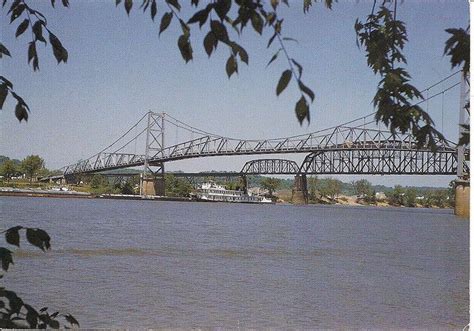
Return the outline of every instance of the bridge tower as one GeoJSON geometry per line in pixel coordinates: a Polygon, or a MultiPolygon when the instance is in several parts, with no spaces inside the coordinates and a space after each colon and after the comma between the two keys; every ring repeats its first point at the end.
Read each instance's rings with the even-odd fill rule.
{"type": "Polygon", "coordinates": [[[147,117],[146,140],[144,166],[140,178],[140,196],[145,197],[151,195],[158,195],[162,196],[165,195],[165,184],[164,171],[165,173],[164,163],[150,163],[149,160],[154,157],[160,156],[165,146],[165,113],[156,113],[149,111],[147,117]]]}
{"type": "MultiPolygon", "coordinates": [[[[455,207],[454,209],[455,215],[468,218],[470,214],[470,181],[468,176],[465,172],[464,166],[465,156],[465,146],[459,145],[457,148],[457,178],[455,186],[455,207]]],[[[461,71],[460,97],[459,114],[459,138],[461,138],[465,132],[464,126],[466,123],[466,94],[466,81],[470,77],[464,77],[464,72],[461,71]]]]}

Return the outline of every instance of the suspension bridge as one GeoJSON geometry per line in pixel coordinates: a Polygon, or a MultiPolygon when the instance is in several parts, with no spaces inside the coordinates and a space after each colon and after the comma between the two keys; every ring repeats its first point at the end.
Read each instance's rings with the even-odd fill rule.
{"type": "MultiPolygon", "coordinates": [[[[125,168],[144,166],[151,172],[153,167],[163,169],[165,163],[179,160],[204,157],[223,156],[307,153],[305,160],[300,166],[283,159],[268,159],[252,161],[242,168],[242,173],[261,174],[397,174],[430,174],[451,175],[457,173],[457,145],[452,141],[437,141],[435,153],[429,146],[418,147],[415,139],[409,134],[401,134],[370,127],[373,121],[360,124],[356,122],[367,119],[366,117],[341,125],[305,135],[273,139],[255,140],[234,139],[196,130],[165,113],[148,112],[134,126],[138,126],[143,120],[145,125],[139,134],[145,137],[145,152],[141,154],[123,152],[124,148],[135,143],[141,137],[137,136],[112,152],[108,148],[86,159],[65,167],[64,176],[70,177],[81,174],[89,174],[125,168]],[[191,140],[165,147],[165,128],[169,124],[180,127],[200,137],[191,140]]],[[[469,171],[465,162],[463,172],[469,171]]]]}
{"type": "MultiPolygon", "coordinates": [[[[260,174],[295,175],[295,190],[305,192],[306,188],[306,175],[321,174],[439,175],[456,175],[460,178],[466,178],[469,173],[469,151],[448,140],[437,140],[435,150],[428,146],[419,146],[415,138],[409,133],[392,132],[382,128],[373,119],[374,113],[331,127],[307,134],[279,138],[254,140],[232,138],[199,129],[168,114],[149,111],[110,145],[94,155],[63,168],[63,177],[69,182],[77,181],[81,176],[98,173],[109,173],[113,170],[138,167],[142,168],[141,183],[141,195],[164,195],[164,182],[165,164],[180,160],[208,157],[226,157],[244,155],[267,156],[305,154],[304,161],[300,165],[294,161],[279,157],[252,160],[243,165],[239,172],[221,173],[230,176],[243,176],[260,174]],[[173,130],[176,134],[173,144],[172,139],[173,130]]],[[[458,82],[440,92],[420,101],[422,103],[445,93],[463,82],[458,82]]],[[[218,175],[220,173],[211,172],[194,174],[202,176],[218,175]]],[[[450,78],[454,74],[431,86],[428,90],[450,78]]]]}

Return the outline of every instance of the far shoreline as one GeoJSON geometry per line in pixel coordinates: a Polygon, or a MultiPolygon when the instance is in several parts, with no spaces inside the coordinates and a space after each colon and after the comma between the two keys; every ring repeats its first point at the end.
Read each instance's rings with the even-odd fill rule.
{"type": "MultiPolygon", "coordinates": [[[[49,191],[34,189],[25,190],[27,189],[3,188],[0,192],[0,197],[18,197],[41,198],[52,198],[56,199],[61,198],[69,199],[73,198],[84,199],[118,200],[158,201],[192,202],[206,203],[204,201],[198,201],[185,197],[176,197],[154,196],[148,198],[144,198],[138,195],[108,194],[95,194],[83,192],[69,191],[49,191]]],[[[420,205],[410,207],[401,205],[391,205],[385,202],[381,203],[371,204],[358,203],[354,201],[354,197],[341,195],[336,200],[336,202],[332,203],[324,201],[323,203],[294,204],[280,199],[272,205],[289,206],[336,206],[359,207],[393,208],[408,209],[426,209],[449,210],[453,210],[453,208],[447,207],[439,208],[441,207],[432,206],[428,207],[420,205]]],[[[224,203],[233,203],[231,202],[221,202],[224,203]]],[[[211,202],[214,204],[217,202],[211,202]]]]}

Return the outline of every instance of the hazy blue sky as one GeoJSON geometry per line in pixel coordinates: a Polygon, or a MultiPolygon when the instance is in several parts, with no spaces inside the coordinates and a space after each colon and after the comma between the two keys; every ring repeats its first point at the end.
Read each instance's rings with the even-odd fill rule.
{"type": "MultiPolygon", "coordinates": [[[[238,75],[229,80],[224,72],[228,51],[221,46],[209,61],[200,42],[202,35],[197,29],[193,33],[194,61],[185,64],[176,45],[179,26],[175,23],[158,38],[159,19],[154,23],[139,10],[132,10],[129,19],[123,8],[116,8],[113,1],[71,1],[71,7],[52,9],[39,1],[31,2],[48,17],[48,26],[58,35],[69,52],[69,63],[57,65],[50,49],[39,46],[41,72],[34,72],[27,64],[28,32],[15,41],[14,34],[20,19],[9,26],[4,10],[0,24],[1,40],[11,50],[12,58],[1,60],[1,72],[14,82],[16,91],[25,98],[32,109],[28,123],[19,124],[13,114],[14,103],[10,98],[0,116],[0,154],[20,159],[29,154],[38,154],[44,157],[49,168],[57,168],[93,154],[112,141],[149,110],[164,111],[198,128],[228,136],[243,138],[265,138],[286,136],[310,132],[370,113],[373,109],[371,102],[378,80],[367,66],[364,53],[357,48],[353,26],[357,17],[364,18],[370,12],[372,1],[340,1],[330,12],[320,4],[313,6],[308,14],[303,15],[301,1],[292,1],[289,9],[281,9],[286,21],[285,34],[298,39],[300,44],[288,43],[289,51],[304,67],[303,79],[317,94],[311,112],[311,125],[299,125],[294,114],[294,104],[298,97],[297,89],[291,85],[277,98],[274,91],[281,72],[287,68],[283,56],[269,68],[264,68],[276,48],[266,49],[270,31],[261,38],[250,28],[244,31],[239,41],[249,50],[250,66],[240,65],[238,75]]],[[[421,89],[452,73],[448,59],[441,54],[448,35],[443,29],[451,27],[466,27],[469,23],[469,6],[467,1],[434,1],[405,1],[399,6],[398,17],[407,23],[409,40],[406,50],[409,71],[413,78],[413,83],[421,89]]],[[[443,129],[448,138],[456,141],[459,100],[459,87],[444,95],[444,121],[442,117],[441,96],[429,102],[428,109],[439,129],[443,129]]],[[[189,160],[169,165],[169,169],[191,171],[211,170],[239,170],[247,157],[189,160]]],[[[425,177],[369,176],[373,182],[388,184],[446,185],[451,177],[425,177]]],[[[158,19],[163,15],[164,5],[158,7],[158,19]]],[[[444,87],[454,83],[460,78],[456,77],[444,87]]],[[[354,177],[341,177],[348,181],[354,177]]],[[[301,161],[303,155],[294,158],[301,161]]]]}

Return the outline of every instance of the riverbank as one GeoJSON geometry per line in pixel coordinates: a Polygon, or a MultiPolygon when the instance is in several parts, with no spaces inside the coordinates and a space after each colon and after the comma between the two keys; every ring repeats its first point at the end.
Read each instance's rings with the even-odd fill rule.
{"type": "MultiPolygon", "coordinates": [[[[22,189],[7,187],[0,187],[0,196],[30,197],[53,198],[71,198],[94,199],[132,200],[165,201],[174,201],[191,202],[196,200],[186,197],[176,197],[154,196],[144,197],[137,195],[115,194],[95,194],[87,192],[52,190],[32,188],[22,189]]],[[[363,206],[384,207],[416,208],[453,209],[450,207],[441,208],[437,206],[429,206],[429,207],[418,204],[410,207],[392,204],[385,200],[379,200],[374,203],[367,203],[362,199],[352,196],[341,195],[333,200],[325,198],[318,199],[318,201],[310,201],[310,204],[319,205],[363,206]]],[[[291,205],[291,201],[285,199],[279,198],[276,203],[283,205],[291,205]]]]}
{"type": "Polygon", "coordinates": [[[53,198],[74,198],[97,199],[110,199],[133,200],[149,200],[172,201],[192,201],[192,198],[178,197],[151,196],[146,198],[136,195],[114,194],[99,194],[101,195],[86,192],[70,191],[35,189],[32,188],[28,189],[21,189],[6,187],[2,187],[0,190],[0,196],[32,197],[53,198]]]}
{"type": "MultiPolygon", "coordinates": [[[[409,206],[401,204],[397,204],[391,203],[388,198],[379,198],[372,202],[368,202],[364,199],[353,195],[347,195],[341,194],[333,199],[326,197],[320,196],[314,200],[310,200],[308,204],[323,205],[331,205],[354,206],[362,206],[385,207],[413,208],[423,208],[446,209],[453,209],[453,207],[447,205],[442,207],[435,205],[425,205],[421,203],[416,203],[413,205],[409,206]]],[[[278,197],[277,203],[291,203],[291,190],[280,190],[274,193],[278,197]]]]}
{"type": "Polygon", "coordinates": [[[7,187],[0,187],[0,196],[16,196],[39,197],[43,197],[74,198],[93,198],[94,196],[89,193],[83,192],[71,191],[49,190],[33,188],[26,188],[22,189],[7,187]]]}

